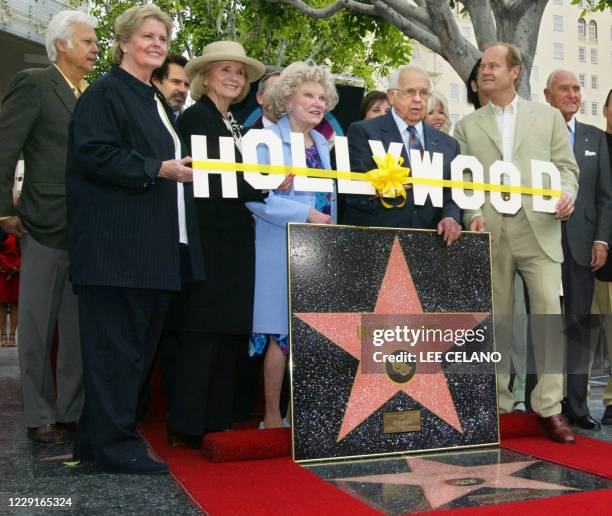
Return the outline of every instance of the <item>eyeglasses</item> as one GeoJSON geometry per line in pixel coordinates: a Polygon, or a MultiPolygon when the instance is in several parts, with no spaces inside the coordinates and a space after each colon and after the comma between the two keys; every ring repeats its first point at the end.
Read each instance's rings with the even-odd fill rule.
{"type": "Polygon", "coordinates": [[[401,98],[413,98],[417,96],[417,94],[424,99],[428,99],[430,95],[430,91],[425,89],[421,90],[418,90],[411,88],[407,89],[392,89],[395,95],[401,98]]]}

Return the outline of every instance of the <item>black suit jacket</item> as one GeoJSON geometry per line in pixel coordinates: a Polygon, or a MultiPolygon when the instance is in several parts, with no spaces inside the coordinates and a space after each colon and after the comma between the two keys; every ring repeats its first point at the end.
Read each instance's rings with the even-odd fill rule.
{"type": "Polygon", "coordinates": [[[579,186],[575,204],[575,210],[569,220],[563,223],[567,232],[569,248],[576,262],[585,267],[590,267],[592,246],[594,241],[603,241],[612,246],[612,176],[609,156],[605,132],[593,126],[576,122],[574,152],[579,169],[579,186]]]}
{"type": "MultiPolygon", "coordinates": [[[[444,204],[442,208],[434,207],[429,198],[423,206],[415,206],[412,188],[407,190],[407,202],[403,208],[384,208],[379,200],[362,195],[345,195],[346,207],[342,223],[351,225],[406,228],[435,229],[440,220],[446,217],[451,217],[461,224],[461,211],[451,198],[450,189],[444,188],[444,204]]],[[[380,140],[386,150],[392,142],[404,143],[391,112],[373,119],[354,123],[349,127],[348,136],[351,170],[357,172],[365,172],[376,167],[368,140],[380,140]]],[[[454,138],[424,123],[423,125],[425,151],[442,153],[444,165],[443,178],[450,179],[450,163],[460,151],[458,142],[454,138]]],[[[408,152],[403,146],[402,155],[405,164],[409,164],[408,152]]]]}
{"type": "MultiPolygon", "coordinates": [[[[72,278],[75,285],[86,285],[173,290],[181,289],[177,195],[177,183],[157,176],[163,160],[175,159],[174,143],[158,112],[154,88],[143,83],[119,67],[113,66],[111,71],[93,83],[80,98],[70,125],[66,179],[68,214],[68,231],[72,278]]],[[[184,184],[185,206],[192,274],[196,279],[203,276],[201,250],[193,206],[193,192],[191,184],[184,184]]],[[[173,117],[167,112],[171,122],[173,117]]]]}
{"type": "Polygon", "coordinates": [[[67,247],[66,228],[65,170],[68,128],[72,112],[76,104],[76,97],[56,67],[52,65],[43,69],[31,69],[19,72],[14,78],[3,101],[0,116],[0,216],[18,215],[31,236],[46,246],[63,249],[67,247]],[[17,206],[13,206],[12,191],[16,166],[22,152],[25,163],[25,172],[20,199],[17,206]]]}

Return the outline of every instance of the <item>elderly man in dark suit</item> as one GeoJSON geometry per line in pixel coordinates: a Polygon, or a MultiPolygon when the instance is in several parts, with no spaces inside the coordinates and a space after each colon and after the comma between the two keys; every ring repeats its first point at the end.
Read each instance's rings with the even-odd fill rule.
{"type": "Polygon", "coordinates": [[[599,430],[600,424],[590,416],[587,401],[590,350],[590,314],[594,288],[594,273],[606,263],[609,244],[612,238],[612,178],[605,132],[595,127],[578,122],[575,117],[580,107],[581,95],[580,85],[574,73],[566,70],[557,70],[550,75],[544,92],[548,103],[560,111],[568,127],[568,135],[579,169],[579,187],[575,205],[576,209],[570,219],[562,223],[562,242],[564,254],[562,273],[564,300],[564,311],[567,316],[567,413],[570,423],[584,429],[599,430]]]}
{"type": "Polygon", "coordinates": [[[47,68],[25,70],[16,75],[2,104],[0,115],[0,132],[2,139],[0,150],[0,228],[20,238],[22,257],[19,306],[19,354],[26,424],[34,440],[48,443],[62,441],[64,432],[61,423],[71,426],[80,418],[83,398],[77,303],[69,277],[66,235],[65,172],[68,125],[78,97],[86,87],[83,77],[93,69],[98,50],[95,31],[97,19],[80,11],[63,11],[56,15],[49,24],[46,40],[47,53],[53,64],[47,68]],[[25,174],[19,204],[13,205],[12,191],[15,168],[22,152],[25,160],[25,174]],[[59,330],[59,345],[55,386],[53,382],[50,355],[57,321],[59,330]]]}
{"type": "MultiPolygon", "coordinates": [[[[351,170],[364,172],[376,167],[368,140],[381,141],[386,151],[393,142],[403,144],[401,155],[404,159],[404,163],[409,166],[409,148],[431,153],[435,152],[443,154],[444,170],[443,179],[450,179],[450,163],[459,152],[459,145],[456,140],[444,133],[422,122],[430,93],[430,82],[426,72],[416,66],[409,65],[398,68],[391,76],[387,93],[393,108],[386,115],[352,124],[349,129],[348,136],[351,165],[351,170]]],[[[346,195],[346,209],[342,223],[365,226],[436,229],[443,237],[448,246],[461,235],[461,213],[459,207],[452,201],[449,189],[445,189],[443,208],[434,207],[429,198],[423,206],[415,206],[412,188],[407,188],[407,201],[404,207],[385,208],[377,198],[371,198],[361,195],[346,195]]]]}

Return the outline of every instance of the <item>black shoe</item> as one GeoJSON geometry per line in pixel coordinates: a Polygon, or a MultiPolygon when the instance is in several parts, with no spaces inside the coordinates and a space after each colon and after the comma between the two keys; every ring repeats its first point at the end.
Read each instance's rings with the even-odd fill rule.
{"type": "Polygon", "coordinates": [[[93,452],[89,446],[83,445],[79,443],[75,443],[73,450],[73,460],[78,461],[82,463],[90,462],[94,462],[95,458],[93,452]]]}
{"type": "Polygon", "coordinates": [[[612,425],[612,405],[608,405],[606,408],[602,417],[601,424],[606,425],[612,425]]]}
{"type": "Polygon", "coordinates": [[[185,446],[191,449],[201,449],[203,436],[201,435],[194,435],[182,433],[175,430],[168,426],[167,427],[167,442],[168,446],[173,447],[181,447],[185,446]]]}
{"type": "Polygon", "coordinates": [[[602,430],[600,424],[593,418],[589,415],[584,416],[576,418],[570,418],[570,424],[578,427],[584,430],[598,431],[602,430]]]}
{"type": "Polygon", "coordinates": [[[129,460],[120,464],[105,467],[104,469],[110,472],[116,473],[131,474],[156,475],[161,475],[169,473],[168,467],[163,463],[146,456],[140,456],[129,460]]]}

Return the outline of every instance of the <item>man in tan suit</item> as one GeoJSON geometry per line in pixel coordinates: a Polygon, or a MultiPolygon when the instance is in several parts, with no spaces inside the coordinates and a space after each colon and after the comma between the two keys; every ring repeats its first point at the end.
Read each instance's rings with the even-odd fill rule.
{"type": "Polygon", "coordinates": [[[568,139],[566,126],[560,113],[548,106],[527,101],[517,96],[515,88],[522,66],[519,48],[505,43],[495,43],[487,48],[482,57],[480,73],[483,92],[489,97],[489,104],[464,118],[456,126],[455,137],[460,143],[463,154],[476,156],[484,166],[486,182],[490,182],[489,169],[497,160],[512,163],[520,171],[521,186],[531,187],[531,160],[552,161],[561,174],[561,189],[563,193],[556,204],[554,214],[534,212],[531,196],[523,195],[520,209],[512,215],[499,213],[491,203],[492,193],[487,193],[482,210],[464,212],[464,224],[472,231],[490,231],[492,240],[492,272],[494,309],[496,320],[496,345],[502,356],[498,376],[498,402],[501,413],[511,412],[513,400],[509,387],[510,373],[510,344],[512,335],[513,281],[516,270],[520,272],[527,286],[532,318],[532,336],[539,380],[531,395],[531,405],[551,438],[561,443],[574,443],[574,435],[562,414],[561,403],[563,396],[563,367],[562,328],[559,296],[563,255],[561,243],[561,220],[566,220],[574,210],[573,201],[576,195],[578,169],[568,139]]]}

